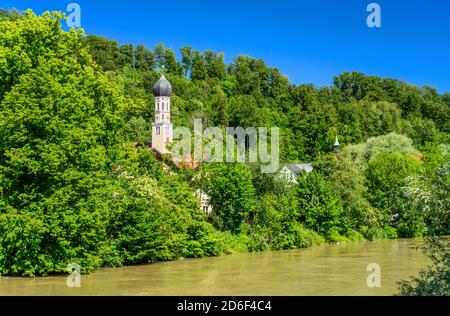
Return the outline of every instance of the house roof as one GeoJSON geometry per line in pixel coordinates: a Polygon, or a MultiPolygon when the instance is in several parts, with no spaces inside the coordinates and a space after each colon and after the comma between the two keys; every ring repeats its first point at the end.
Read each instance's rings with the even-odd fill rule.
{"type": "Polygon", "coordinates": [[[303,173],[304,172],[309,173],[313,171],[313,167],[312,167],[311,163],[301,163],[299,164],[289,164],[285,167],[289,168],[289,170],[295,174],[303,173]]]}
{"type": "MultiPolygon", "coordinates": [[[[199,163],[194,160],[192,156],[192,155],[187,156],[185,161],[177,161],[177,160],[173,158],[171,154],[164,154],[160,152],[160,151],[152,146],[152,142],[144,142],[144,147],[149,148],[147,149],[156,153],[156,158],[161,161],[171,162],[175,166],[180,169],[191,169],[193,170],[198,168],[199,167],[199,163]],[[162,158],[165,156],[167,159],[162,158]]],[[[143,145],[139,143],[136,143],[135,145],[136,147],[140,147],[143,145]]]]}

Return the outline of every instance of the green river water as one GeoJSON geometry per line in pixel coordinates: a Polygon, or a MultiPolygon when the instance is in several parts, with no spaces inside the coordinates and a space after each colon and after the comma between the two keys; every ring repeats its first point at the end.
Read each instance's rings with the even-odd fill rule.
{"type": "Polygon", "coordinates": [[[397,281],[416,274],[430,262],[421,252],[416,250],[417,240],[407,239],[398,240],[381,240],[370,242],[359,242],[336,245],[326,245],[303,249],[285,251],[239,254],[203,259],[189,259],[145,265],[100,269],[89,275],[82,275],[78,287],[69,287],[66,282],[67,276],[57,276],[30,278],[0,277],[0,295],[180,295],[184,296],[199,295],[247,295],[251,296],[300,295],[392,295],[397,292],[397,281]],[[375,262],[381,269],[381,287],[375,288],[368,287],[367,280],[369,273],[366,266],[375,262]]]}

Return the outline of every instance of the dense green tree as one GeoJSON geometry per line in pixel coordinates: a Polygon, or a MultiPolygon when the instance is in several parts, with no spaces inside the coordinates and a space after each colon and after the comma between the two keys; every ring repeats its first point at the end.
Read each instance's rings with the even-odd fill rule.
{"type": "Polygon", "coordinates": [[[216,79],[222,80],[225,76],[226,66],[224,60],[224,53],[218,54],[210,50],[208,50],[204,52],[204,58],[205,60],[207,73],[210,78],[218,78],[216,79]]]}
{"type": "Polygon", "coordinates": [[[176,59],[174,51],[171,49],[166,49],[164,55],[164,63],[165,71],[167,71],[167,73],[173,74],[178,76],[182,76],[183,72],[183,68],[182,66],[176,59]]]}
{"type": "Polygon", "coordinates": [[[285,190],[283,194],[269,194],[263,195],[256,208],[256,211],[254,216],[252,234],[253,237],[252,250],[263,250],[272,249],[274,250],[300,248],[323,243],[324,239],[316,233],[303,227],[299,220],[299,209],[294,190],[285,190]]]}
{"type": "Polygon", "coordinates": [[[87,35],[84,39],[84,43],[88,46],[91,54],[95,62],[103,68],[103,70],[108,71],[115,70],[119,69],[122,64],[122,57],[120,52],[119,47],[116,41],[108,40],[107,38],[93,35],[87,35]]]}
{"type": "Polygon", "coordinates": [[[441,144],[427,143],[423,149],[423,155],[424,167],[426,174],[429,178],[433,178],[440,167],[445,163],[450,160],[450,144],[441,144]]]}
{"type": "Polygon", "coordinates": [[[447,238],[439,238],[439,234],[450,234],[450,228],[449,220],[450,214],[450,202],[448,196],[450,189],[450,163],[447,159],[447,162],[443,163],[436,173],[431,179],[423,178],[415,178],[410,180],[405,188],[405,192],[413,205],[422,211],[427,219],[427,226],[430,237],[425,238],[425,245],[421,248],[427,256],[431,259],[432,263],[427,269],[420,272],[418,277],[414,277],[409,280],[400,282],[400,295],[415,296],[446,296],[450,295],[450,261],[449,242],[447,238]]]}
{"type": "Polygon", "coordinates": [[[15,20],[23,16],[23,14],[15,8],[11,10],[5,10],[0,8],[0,19],[2,19],[15,20]]]}
{"type": "Polygon", "coordinates": [[[349,221],[349,225],[354,229],[359,231],[368,229],[375,228],[379,225],[380,217],[378,210],[371,206],[371,205],[366,198],[366,195],[368,190],[365,183],[365,179],[364,175],[352,160],[348,151],[343,151],[338,155],[334,155],[331,165],[327,173],[330,181],[339,192],[343,203],[344,210],[349,221]]]}
{"type": "Polygon", "coordinates": [[[204,80],[207,78],[207,74],[206,63],[203,56],[202,56],[200,52],[196,50],[196,51],[193,52],[192,60],[191,73],[191,79],[194,80],[204,80]]]}
{"type": "Polygon", "coordinates": [[[144,144],[146,140],[150,138],[151,136],[151,131],[149,127],[150,126],[142,116],[138,117],[138,118],[134,117],[130,120],[130,124],[133,130],[134,136],[133,134],[133,139],[142,144],[144,144]]]}
{"type": "Polygon", "coordinates": [[[249,214],[252,209],[254,202],[254,189],[252,183],[250,172],[245,167],[238,164],[227,163],[212,166],[208,173],[209,180],[206,189],[214,212],[219,218],[217,224],[220,229],[225,230],[229,230],[235,233],[239,231],[241,224],[247,221],[249,214]]]}
{"type": "Polygon", "coordinates": [[[403,195],[402,190],[406,183],[407,178],[420,174],[422,171],[421,164],[412,157],[396,152],[391,153],[387,152],[379,152],[368,164],[366,174],[368,189],[368,196],[372,205],[376,207],[383,213],[385,223],[388,223],[400,230],[401,235],[419,235],[423,233],[423,218],[420,214],[409,209],[407,198],[403,195]]]}
{"type": "Polygon", "coordinates": [[[134,49],[132,45],[131,44],[127,44],[125,45],[121,45],[119,48],[120,60],[120,64],[122,67],[125,66],[133,66],[134,64],[134,49]]]}
{"type": "Polygon", "coordinates": [[[258,106],[253,96],[243,95],[230,98],[229,103],[229,112],[230,126],[239,127],[259,127],[261,123],[261,118],[258,106]]]}
{"type": "Polygon", "coordinates": [[[236,78],[240,93],[244,94],[248,94],[253,93],[260,91],[261,78],[265,75],[267,79],[267,74],[268,70],[262,60],[256,60],[248,56],[241,55],[236,58],[234,62],[230,67],[230,71],[236,78]]]}
{"type": "Polygon", "coordinates": [[[58,27],[60,15],[48,13],[39,18],[27,11],[25,19],[20,19],[13,25],[0,23],[2,50],[10,50],[14,44],[16,55],[24,57],[15,60],[19,64],[33,59],[33,54],[38,52],[41,57],[23,67],[12,67],[20,77],[5,95],[0,104],[0,148],[1,214],[0,225],[1,229],[0,256],[2,274],[21,275],[44,274],[63,271],[69,262],[78,262],[85,271],[102,265],[102,256],[107,250],[105,225],[111,202],[109,198],[115,186],[107,178],[118,145],[124,138],[123,132],[126,101],[117,91],[117,87],[108,81],[102,73],[97,71],[86,49],[82,47],[80,32],[65,33],[58,27]],[[31,31],[39,41],[20,35],[31,31]],[[30,233],[33,238],[23,238],[30,233]]]}
{"type": "Polygon", "coordinates": [[[328,239],[338,241],[341,234],[345,233],[347,226],[346,220],[341,199],[336,189],[319,174],[313,173],[309,175],[298,177],[297,197],[299,210],[299,220],[304,223],[306,227],[312,229],[328,239]]]}
{"type": "Polygon", "coordinates": [[[136,47],[136,49],[134,55],[135,62],[135,66],[136,70],[143,71],[149,71],[153,69],[155,62],[155,58],[153,52],[145,47],[145,46],[141,44],[136,47]]]}
{"type": "Polygon", "coordinates": [[[186,77],[188,77],[188,75],[191,69],[192,65],[193,52],[192,47],[188,46],[184,46],[186,47],[182,47],[180,50],[182,57],[182,64],[184,71],[185,78],[186,77]]]}
{"type": "Polygon", "coordinates": [[[360,168],[364,169],[367,163],[371,161],[377,154],[382,152],[395,153],[399,153],[407,155],[412,155],[418,151],[412,146],[412,140],[405,136],[392,133],[391,134],[370,138],[364,143],[353,145],[347,146],[346,150],[350,152],[352,158],[355,162],[360,168]]]}
{"type": "Polygon", "coordinates": [[[155,62],[157,67],[162,68],[164,65],[165,51],[165,47],[163,43],[159,43],[155,46],[154,50],[155,62]]]}
{"type": "Polygon", "coordinates": [[[211,102],[211,107],[215,110],[211,116],[213,117],[214,123],[220,126],[228,126],[229,118],[229,112],[227,99],[225,94],[220,87],[219,88],[218,86],[214,88],[214,94],[212,95],[211,102]]]}

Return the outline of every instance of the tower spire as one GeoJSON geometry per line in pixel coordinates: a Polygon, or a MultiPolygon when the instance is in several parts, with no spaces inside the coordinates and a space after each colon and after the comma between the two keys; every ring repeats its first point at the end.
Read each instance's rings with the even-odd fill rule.
{"type": "Polygon", "coordinates": [[[336,134],[336,138],[333,148],[334,153],[339,153],[340,148],[339,139],[338,141],[338,137],[336,134]]]}

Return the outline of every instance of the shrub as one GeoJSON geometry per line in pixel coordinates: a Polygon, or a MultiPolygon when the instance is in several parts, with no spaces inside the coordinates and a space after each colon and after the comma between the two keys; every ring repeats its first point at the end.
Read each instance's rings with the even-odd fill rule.
{"type": "Polygon", "coordinates": [[[317,232],[326,238],[337,236],[336,233],[340,234],[347,229],[346,217],[345,217],[341,199],[335,188],[319,174],[314,173],[298,179],[299,184],[297,188],[297,194],[299,213],[299,220],[307,227],[317,232]],[[334,235],[329,235],[332,230],[334,235]]]}

